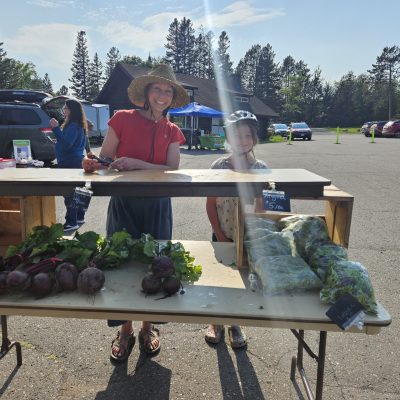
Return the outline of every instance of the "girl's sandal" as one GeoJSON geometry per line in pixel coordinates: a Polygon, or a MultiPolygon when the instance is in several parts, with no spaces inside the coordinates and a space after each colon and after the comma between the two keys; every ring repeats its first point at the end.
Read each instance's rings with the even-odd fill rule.
{"type": "Polygon", "coordinates": [[[241,330],[241,327],[237,325],[232,325],[228,330],[229,341],[231,346],[233,349],[237,349],[245,347],[247,345],[247,341],[245,333],[241,330]]]}
{"type": "Polygon", "coordinates": [[[121,334],[118,330],[117,336],[112,342],[111,347],[110,358],[114,361],[118,362],[122,362],[126,360],[129,356],[135,343],[135,337],[133,333],[129,334],[121,334]]]}
{"type": "Polygon", "coordinates": [[[209,343],[214,344],[218,344],[221,340],[224,333],[224,326],[222,325],[209,325],[205,335],[205,340],[209,343]]]}
{"type": "Polygon", "coordinates": [[[153,326],[149,329],[141,329],[139,335],[141,346],[147,354],[152,355],[156,353],[160,350],[161,344],[159,338],[159,331],[156,327],[155,329],[153,326]]]}

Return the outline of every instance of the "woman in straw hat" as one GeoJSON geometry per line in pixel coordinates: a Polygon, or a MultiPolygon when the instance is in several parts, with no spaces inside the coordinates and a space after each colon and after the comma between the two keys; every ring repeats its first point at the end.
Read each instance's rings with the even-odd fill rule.
{"type": "MultiPolygon", "coordinates": [[[[167,113],[170,107],[180,107],[185,105],[190,101],[186,91],[176,80],[173,70],[169,65],[157,65],[146,75],[135,78],[128,88],[128,96],[134,105],[141,107],[141,110],[120,110],[108,121],[109,129],[102,146],[99,157],[109,161],[109,168],[121,171],[141,169],[156,169],[161,170],[178,169],[180,160],[180,152],[179,147],[185,140],[181,130],[166,118],[167,113]]],[[[149,233],[155,238],[161,240],[172,239],[172,214],[170,198],[155,198],[119,197],[113,196],[110,201],[107,216],[107,234],[110,235],[125,228],[134,238],[140,238],[142,233],[149,233]]],[[[118,361],[123,361],[127,359],[135,341],[131,321],[108,321],[109,326],[117,326],[123,324],[112,344],[111,351],[111,359],[118,361]]],[[[143,348],[147,353],[152,354],[160,350],[160,343],[157,329],[149,322],[143,321],[139,335],[143,348]]],[[[91,172],[108,167],[95,159],[91,153],[83,161],[83,167],[86,172],[91,172]]]]}

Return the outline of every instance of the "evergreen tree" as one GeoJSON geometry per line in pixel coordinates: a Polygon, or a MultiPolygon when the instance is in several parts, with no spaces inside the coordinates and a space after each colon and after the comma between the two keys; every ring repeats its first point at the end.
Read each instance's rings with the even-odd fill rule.
{"type": "Polygon", "coordinates": [[[202,28],[201,26],[199,36],[195,39],[194,60],[194,66],[193,75],[203,78],[206,78],[208,74],[207,75],[208,64],[207,60],[208,52],[208,46],[206,37],[203,26],[202,28]]]}
{"type": "Polygon", "coordinates": [[[104,83],[103,72],[103,66],[98,56],[97,51],[94,55],[93,60],[89,66],[89,77],[88,98],[93,102],[98,95],[104,83]]]}
{"type": "Polygon", "coordinates": [[[73,56],[73,60],[71,69],[72,73],[72,78],[68,80],[73,84],[69,87],[73,90],[72,91],[75,96],[81,99],[87,100],[90,94],[89,91],[90,85],[89,62],[89,55],[88,55],[86,35],[85,31],[80,31],[77,35],[77,41],[75,50],[73,56]]]}
{"type": "Polygon", "coordinates": [[[191,20],[184,17],[180,22],[175,18],[171,24],[168,31],[166,47],[166,59],[167,61],[177,73],[193,74],[195,62],[195,38],[193,25],[191,20]]]}
{"type": "Polygon", "coordinates": [[[56,93],[57,96],[64,95],[68,95],[68,90],[67,86],[63,85],[62,85],[58,91],[56,93]]]}
{"type": "Polygon", "coordinates": [[[390,47],[385,47],[382,52],[380,56],[377,57],[376,64],[373,64],[372,69],[368,71],[376,83],[380,83],[385,82],[387,85],[388,113],[388,119],[390,120],[392,117],[392,107],[394,92],[395,80],[398,78],[400,69],[400,47],[396,46],[390,47]]]}
{"type": "MultiPolygon", "coordinates": [[[[294,76],[295,72],[295,60],[290,55],[286,57],[285,57],[280,68],[281,82],[281,86],[286,94],[290,87],[291,78],[294,76]]],[[[286,95],[284,95],[284,103],[286,104],[288,100],[286,95]]]]}
{"type": "Polygon", "coordinates": [[[205,35],[205,46],[206,44],[205,51],[206,49],[204,62],[206,75],[205,77],[209,79],[213,79],[215,78],[214,65],[214,54],[212,42],[213,42],[214,34],[212,31],[208,31],[205,35]]]}
{"type": "Polygon", "coordinates": [[[125,56],[122,58],[122,62],[128,64],[141,66],[145,65],[145,63],[141,57],[134,55],[131,56],[125,56]]]}
{"type": "Polygon", "coordinates": [[[228,76],[233,73],[232,64],[228,50],[230,46],[230,41],[226,31],[222,31],[219,37],[218,42],[218,46],[216,52],[216,57],[218,61],[218,65],[222,72],[224,76],[228,76]]]}
{"type": "Polygon", "coordinates": [[[314,125],[317,119],[317,116],[320,115],[322,98],[322,91],[323,87],[321,75],[321,69],[318,67],[311,76],[306,78],[304,88],[304,110],[305,120],[310,124],[314,125]]]}
{"type": "Polygon", "coordinates": [[[280,96],[279,92],[280,86],[280,80],[279,65],[274,62],[275,55],[270,44],[260,49],[259,61],[256,70],[254,89],[254,94],[267,104],[273,108],[278,109],[280,105],[280,96]]]}
{"type": "Polygon", "coordinates": [[[119,50],[115,47],[111,47],[106,57],[105,78],[107,79],[109,78],[117,63],[121,61],[121,56],[119,50]]]}
{"type": "Polygon", "coordinates": [[[53,89],[52,84],[49,77],[48,73],[45,73],[43,80],[43,90],[48,93],[53,94],[53,89]]]}
{"type": "Polygon", "coordinates": [[[180,24],[176,17],[170,25],[166,39],[167,39],[167,43],[165,45],[166,50],[166,54],[165,58],[167,62],[171,65],[174,71],[177,72],[181,70],[182,66],[180,47],[180,38],[179,40],[180,24]]]}
{"type": "Polygon", "coordinates": [[[254,93],[256,72],[260,57],[261,46],[258,44],[252,46],[245,54],[245,55],[239,62],[236,68],[235,74],[239,75],[242,87],[252,93],[254,93]]]}

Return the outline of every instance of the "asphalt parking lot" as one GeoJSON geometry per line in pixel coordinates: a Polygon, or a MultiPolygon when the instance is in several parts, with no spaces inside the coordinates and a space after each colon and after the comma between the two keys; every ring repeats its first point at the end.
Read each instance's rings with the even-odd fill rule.
{"type": "MultiPolygon", "coordinates": [[[[30,399],[93,399],[97,400],[166,399],[251,399],[287,400],[300,398],[289,378],[291,357],[296,353],[297,343],[290,331],[277,329],[245,328],[249,342],[247,351],[233,351],[224,342],[214,349],[204,342],[204,325],[178,324],[160,325],[162,348],[157,357],[147,358],[135,346],[127,364],[115,367],[109,361],[109,347],[116,330],[107,327],[105,321],[91,320],[16,317],[9,318],[9,334],[13,339],[21,341],[23,349],[23,365],[16,370],[13,351],[0,361],[0,398],[9,400],[30,399]]],[[[304,168],[330,179],[333,184],[355,197],[349,247],[349,259],[363,263],[370,273],[377,298],[392,316],[393,323],[375,336],[360,334],[338,333],[328,334],[324,395],[323,399],[334,400],[400,399],[400,366],[398,359],[400,352],[399,318],[400,314],[399,289],[400,277],[398,269],[400,264],[399,234],[400,218],[400,191],[399,182],[400,160],[400,139],[377,138],[375,143],[361,135],[341,135],[339,144],[335,144],[335,133],[319,130],[314,132],[312,141],[296,141],[292,143],[261,144],[256,149],[256,156],[266,161],[271,168],[304,168]]],[[[211,232],[205,211],[205,200],[200,198],[177,198],[173,200],[174,214],[173,239],[209,240],[211,232]]],[[[207,168],[223,152],[199,150],[182,150],[181,168],[207,168]]],[[[93,198],[83,230],[95,230],[104,234],[107,198],[93,198]]],[[[295,201],[292,208],[294,212],[321,213],[324,203],[317,201],[295,201]]],[[[305,365],[310,380],[314,388],[314,361],[306,358],[305,365]]],[[[63,201],[57,198],[59,222],[63,222],[63,201]]],[[[311,344],[316,344],[316,334],[312,332],[309,336],[311,344]]]]}

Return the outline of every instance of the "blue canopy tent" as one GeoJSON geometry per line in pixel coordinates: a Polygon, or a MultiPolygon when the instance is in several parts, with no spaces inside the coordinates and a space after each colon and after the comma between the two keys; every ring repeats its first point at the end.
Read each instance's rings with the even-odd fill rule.
{"type": "Polygon", "coordinates": [[[189,146],[189,150],[192,144],[194,130],[194,118],[196,118],[196,126],[198,126],[198,117],[219,118],[223,118],[225,114],[221,111],[205,106],[195,102],[193,102],[183,107],[171,109],[169,111],[170,116],[191,116],[191,133],[189,146]]]}

